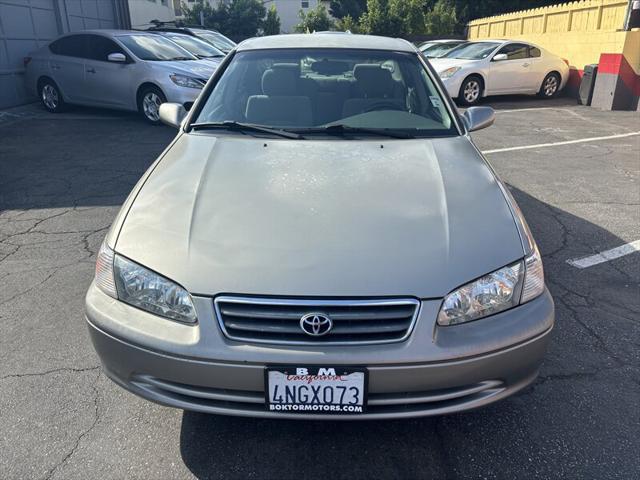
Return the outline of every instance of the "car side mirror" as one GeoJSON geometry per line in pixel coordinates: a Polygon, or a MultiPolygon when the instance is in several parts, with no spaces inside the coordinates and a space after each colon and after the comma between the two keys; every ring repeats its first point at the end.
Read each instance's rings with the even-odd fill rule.
{"type": "Polygon", "coordinates": [[[162,103],[159,108],[159,118],[161,122],[169,126],[176,128],[180,128],[182,122],[186,116],[187,112],[183,105],[176,103],[162,103]]]}
{"type": "Polygon", "coordinates": [[[503,53],[499,53],[494,56],[492,60],[495,61],[503,61],[508,59],[508,55],[503,53]]]}
{"type": "Polygon", "coordinates": [[[479,106],[475,107],[470,107],[463,113],[463,119],[469,132],[474,131],[489,127],[494,123],[495,115],[493,108],[485,106],[479,106]]]}
{"type": "Polygon", "coordinates": [[[109,62],[121,63],[125,63],[127,60],[125,55],[121,53],[111,53],[109,54],[108,54],[107,58],[109,62]]]}

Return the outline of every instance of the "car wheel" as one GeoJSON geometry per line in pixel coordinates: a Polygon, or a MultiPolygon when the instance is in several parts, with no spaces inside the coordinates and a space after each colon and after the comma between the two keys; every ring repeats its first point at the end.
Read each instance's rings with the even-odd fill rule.
{"type": "Polygon", "coordinates": [[[65,104],[62,94],[56,84],[51,79],[43,79],[39,85],[39,93],[40,99],[43,105],[49,112],[58,113],[64,110],[65,104]]]}
{"type": "Polygon", "coordinates": [[[560,86],[560,76],[556,73],[549,73],[544,79],[542,83],[541,87],[539,91],[539,96],[543,98],[552,98],[558,93],[560,86]]]}
{"type": "Polygon", "coordinates": [[[483,83],[481,78],[477,76],[470,76],[464,80],[461,86],[458,98],[459,102],[464,105],[471,106],[477,104],[480,100],[483,88],[483,83]]]}
{"type": "Polygon", "coordinates": [[[155,125],[160,124],[159,113],[159,108],[161,104],[166,102],[166,98],[160,89],[153,87],[148,87],[141,91],[139,97],[139,111],[148,122],[155,125]]]}

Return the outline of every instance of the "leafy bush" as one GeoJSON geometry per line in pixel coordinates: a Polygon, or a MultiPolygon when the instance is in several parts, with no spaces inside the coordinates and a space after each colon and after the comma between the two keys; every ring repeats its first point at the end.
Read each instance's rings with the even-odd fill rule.
{"type": "Polygon", "coordinates": [[[310,10],[306,13],[302,10],[300,10],[299,15],[301,22],[295,26],[295,31],[299,33],[323,31],[331,30],[334,26],[334,21],[330,18],[326,9],[320,2],[315,9],[310,10]]]}
{"type": "Polygon", "coordinates": [[[267,12],[267,15],[263,23],[263,33],[265,36],[270,35],[276,35],[280,33],[281,25],[280,19],[277,13],[275,5],[272,5],[267,12]]]}

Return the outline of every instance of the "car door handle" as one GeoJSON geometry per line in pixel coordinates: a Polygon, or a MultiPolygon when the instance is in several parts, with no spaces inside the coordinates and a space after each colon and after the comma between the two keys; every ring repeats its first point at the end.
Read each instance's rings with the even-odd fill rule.
{"type": "Polygon", "coordinates": [[[527,67],[531,64],[527,63],[523,63],[522,65],[523,67],[527,67]]]}
{"type": "Polygon", "coordinates": [[[96,73],[96,72],[94,68],[89,68],[85,70],[87,71],[85,72],[90,73],[96,73]]]}
{"type": "Polygon", "coordinates": [[[60,69],[60,66],[59,65],[53,65],[50,67],[54,70],[56,70],[60,69]]]}

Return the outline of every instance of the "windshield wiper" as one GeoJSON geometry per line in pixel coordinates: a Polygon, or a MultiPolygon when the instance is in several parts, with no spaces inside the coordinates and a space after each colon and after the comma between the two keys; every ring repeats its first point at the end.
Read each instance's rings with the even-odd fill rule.
{"type": "Polygon", "coordinates": [[[193,60],[193,58],[184,56],[180,57],[174,57],[169,60],[172,61],[178,61],[189,60],[193,60]]]}
{"type": "Polygon", "coordinates": [[[281,129],[277,129],[239,122],[233,121],[224,121],[222,122],[204,122],[191,124],[191,128],[195,130],[222,129],[243,132],[257,132],[292,139],[305,139],[302,135],[281,129]]]}
{"type": "Polygon", "coordinates": [[[393,138],[406,139],[411,139],[416,137],[409,133],[382,128],[377,128],[355,127],[342,124],[332,124],[324,127],[304,129],[299,129],[295,131],[311,133],[321,133],[341,135],[348,134],[358,134],[358,133],[370,135],[375,135],[393,138]]]}

